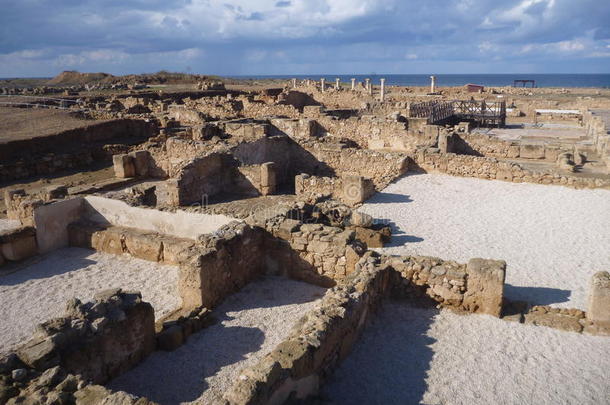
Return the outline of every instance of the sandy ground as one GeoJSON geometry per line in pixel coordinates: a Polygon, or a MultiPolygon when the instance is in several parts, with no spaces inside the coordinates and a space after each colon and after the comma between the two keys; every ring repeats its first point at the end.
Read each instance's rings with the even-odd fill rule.
{"type": "MultiPolygon", "coordinates": [[[[101,121],[80,119],[70,112],[55,109],[13,108],[4,106],[0,108],[0,143],[21,139],[30,139],[48,135],[67,130],[83,127],[101,121]]],[[[10,102],[37,103],[39,99],[30,97],[11,97],[10,102]]],[[[6,98],[0,98],[2,102],[10,101],[6,98]]]]}
{"type": "Polygon", "coordinates": [[[0,218],[0,232],[2,231],[16,229],[21,227],[21,225],[20,221],[0,218]]]}
{"type": "Polygon", "coordinates": [[[525,300],[538,304],[585,309],[589,279],[595,272],[610,269],[610,190],[576,190],[565,187],[513,183],[431,174],[406,176],[374,196],[362,207],[362,211],[391,222],[394,235],[390,246],[381,250],[393,254],[420,254],[467,262],[470,258],[479,257],[507,260],[506,293],[508,298],[525,300]]]}
{"type": "Polygon", "coordinates": [[[305,313],[313,308],[315,301],[323,295],[325,289],[297,281],[274,277],[268,277],[250,284],[226,299],[214,312],[217,323],[190,337],[186,344],[173,352],[155,352],[144,362],[134,369],[112,381],[109,387],[145,397],[162,405],[185,403],[209,404],[218,402],[223,392],[231,386],[242,368],[253,364],[277,345],[287,336],[295,322],[305,313]]]}
{"type": "Polygon", "coordinates": [[[587,336],[541,327],[514,324],[491,317],[478,315],[464,316],[445,310],[415,308],[403,302],[390,301],[385,303],[365,331],[352,352],[324,387],[322,397],[327,401],[339,404],[492,404],[608,404],[610,400],[610,385],[607,380],[610,367],[610,338],[587,336]]]}
{"type": "Polygon", "coordinates": [[[6,352],[29,337],[37,324],[53,317],[62,315],[67,301],[74,296],[82,300],[90,300],[97,291],[117,287],[129,290],[137,290],[142,292],[143,300],[150,302],[155,309],[155,313],[158,318],[180,307],[181,303],[177,289],[178,272],[177,267],[163,265],[126,256],[118,256],[77,248],[64,248],[30,260],[25,268],[4,276],[0,276],[0,353],[6,352]]]}

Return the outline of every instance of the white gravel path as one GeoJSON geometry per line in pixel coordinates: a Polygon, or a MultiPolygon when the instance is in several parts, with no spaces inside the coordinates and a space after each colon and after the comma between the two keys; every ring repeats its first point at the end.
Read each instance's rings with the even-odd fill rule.
{"type": "Polygon", "coordinates": [[[608,373],[610,369],[610,338],[582,335],[546,328],[510,323],[493,317],[478,315],[462,316],[443,309],[440,313],[432,309],[414,308],[403,302],[391,301],[385,303],[364,332],[354,349],[323,389],[322,398],[337,404],[470,404],[474,405],[503,404],[610,404],[610,387],[608,373]]]}
{"type": "Polygon", "coordinates": [[[235,381],[241,369],[253,364],[279,344],[289,333],[292,327],[304,313],[313,308],[315,301],[322,297],[325,289],[297,281],[275,277],[269,277],[251,283],[238,292],[228,297],[214,312],[217,323],[191,336],[185,344],[173,352],[155,352],[137,367],[113,380],[108,386],[115,390],[121,390],[150,399],[163,405],[187,403],[206,404],[218,403],[224,393],[235,381]]]}
{"type": "Polygon", "coordinates": [[[372,198],[360,209],[376,218],[392,220],[394,236],[391,246],[381,250],[393,254],[413,254],[428,255],[465,262],[474,257],[502,259],[507,261],[506,296],[512,299],[520,299],[539,304],[585,309],[588,285],[591,275],[598,271],[610,269],[610,190],[577,190],[565,187],[514,183],[455,177],[437,174],[407,175],[372,198]]]}
{"type": "Polygon", "coordinates": [[[20,221],[7,219],[6,218],[2,218],[1,220],[0,218],[0,231],[9,230],[15,229],[21,227],[21,225],[20,221]]]}
{"type": "Polygon", "coordinates": [[[155,309],[155,314],[158,318],[180,307],[181,303],[177,290],[178,270],[176,266],[169,266],[133,258],[129,256],[118,256],[77,248],[64,248],[28,261],[29,265],[11,274],[0,276],[0,353],[8,351],[31,335],[37,324],[54,317],[62,315],[67,301],[74,296],[84,301],[91,300],[95,293],[101,290],[118,287],[128,290],[137,290],[142,292],[143,300],[151,303],[155,309]]]}

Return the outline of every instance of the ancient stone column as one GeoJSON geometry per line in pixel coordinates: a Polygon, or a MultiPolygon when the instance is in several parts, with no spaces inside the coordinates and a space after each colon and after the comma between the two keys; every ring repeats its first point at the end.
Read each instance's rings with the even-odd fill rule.
{"type": "Polygon", "coordinates": [[[338,90],[339,90],[340,86],[340,78],[336,78],[335,81],[335,89],[338,90]]]}
{"type": "Polygon", "coordinates": [[[383,102],[384,102],[385,94],[385,78],[381,78],[380,81],[380,101],[383,102]]]}
{"type": "Polygon", "coordinates": [[[295,78],[292,79],[292,84],[293,88],[295,88],[296,90],[297,84],[297,79],[295,78]]]}
{"type": "Polygon", "coordinates": [[[354,91],[355,89],[356,84],[356,80],[355,78],[351,78],[351,90],[354,91]]]}
{"type": "Polygon", "coordinates": [[[431,93],[435,93],[435,81],[436,79],[434,75],[430,76],[431,82],[430,87],[430,91],[431,93]]]}
{"type": "Polygon", "coordinates": [[[367,91],[368,93],[370,86],[370,80],[371,79],[367,78],[365,80],[365,88],[367,91]]]}
{"type": "Polygon", "coordinates": [[[266,162],[261,165],[261,195],[267,195],[275,193],[277,185],[277,170],[275,162],[266,162]]]}
{"type": "Polygon", "coordinates": [[[586,314],[587,319],[601,326],[610,328],[610,272],[598,272],[592,276],[589,293],[588,306],[586,314]]]}
{"type": "Polygon", "coordinates": [[[321,91],[324,92],[325,90],[325,79],[323,78],[320,79],[321,87],[321,91]]]}

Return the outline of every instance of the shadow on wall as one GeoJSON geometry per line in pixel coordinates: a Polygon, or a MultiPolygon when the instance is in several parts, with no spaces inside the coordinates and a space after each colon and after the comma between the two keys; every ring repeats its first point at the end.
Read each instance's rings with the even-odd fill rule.
{"type": "Polygon", "coordinates": [[[452,137],[452,148],[451,152],[458,154],[466,155],[470,155],[480,157],[484,157],[484,155],[478,151],[472,148],[470,144],[469,144],[462,138],[457,134],[452,137]]]}
{"type": "Polygon", "coordinates": [[[525,301],[533,305],[549,305],[561,303],[568,301],[572,291],[554,288],[540,287],[529,287],[515,286],[508,284],[504,284],[504,296],[513,301],[525,301]]]}
{"type": "Polygon", "coordinates": [[[351,353],[328,380],[322,389],[321,396],[322,401],[339,404],[420,404],[427,389],[426,377],[433,357],[431,346],[436,340],[426,335],[438,311],[433,308],[419,308],[401,300],[386,300],[381,306],[355,345],[351,353]]]}
{"type": "Polygon", "coordinates": [[[287,185],[294,186],[294,177],[301,173],[305,173],[318,176],[335,176],[335,171],[324,162],[320,161],[312,154],[288,136],[284,134],[279,136],[265,137],[253,142],[243,143],[233,148],[232,152],[235,157],[243,165],[258,165],[268,162],[275,162],[278,173],[278,181],[280,186],[287,185]]]}

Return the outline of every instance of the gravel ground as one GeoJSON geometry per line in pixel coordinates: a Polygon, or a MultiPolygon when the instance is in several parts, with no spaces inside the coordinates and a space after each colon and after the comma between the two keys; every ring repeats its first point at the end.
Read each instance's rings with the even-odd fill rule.
{"type": "Polygon", "coordinates": [[[512,299],[526,300],[537,304],[586,309],[588,283],[595,272],[610,269],[610,190],[576,190],[565,187],[513,183],[431,174],[406,176],[374,196],[362,207],[362,211],[390,221],[395,234],[390,246],[381,250],[393,254],[415,254],[435,256],[465,262],[474,257],[502,259],[507,261],[506,296],[512,299]]]}
{"type": "Polygon", "coordinates": [[[63,248],[26,262],[26,267],[5,276],[0,276],[0,354],[9,351],[31,335],[37,324],[54,317],[62,315],[67,301],[74,296],[84,301],[90,300],[97,291],[118,287],[129,290],[137,290],[142,292],[143,300],[152,303],[157,318],[179,308],[181,304],[177,289],[178,273],[177,267],[163,265],[126,256],[118,256],[77,248],[63,248]]]}
{"type": "Polygon", "coordinates": [[[490,404],[608,404],[610,400],[610,385],[607,380],[610,367],[610,338],[583,335],[546,328],[512,323],[488,316],[478,315],[463,316],[444,310],[415,308],[403,302],[387,301],[368,326],[352,351],[323,389],[322,396],[326,401],[338,404],[490,404]]]}
{"type": "Polygon", "coordinates": [[[155,352],[136,368],[118,377],[109,384],[110,388],[141,396],[164,405],[185,403],[210,404],[219,402],[223,394],[233,383],[243,368],[253,364],[279,344],[289,333],[293,325],[304,313],[313,308],[315,301],[322,297],[325,289],[301,282],[277,277],[269,277],[249,284],[240,291],[228,297],[214,312],[217,323],[191,336],[185,344],[173,352],[155,352]]]}

